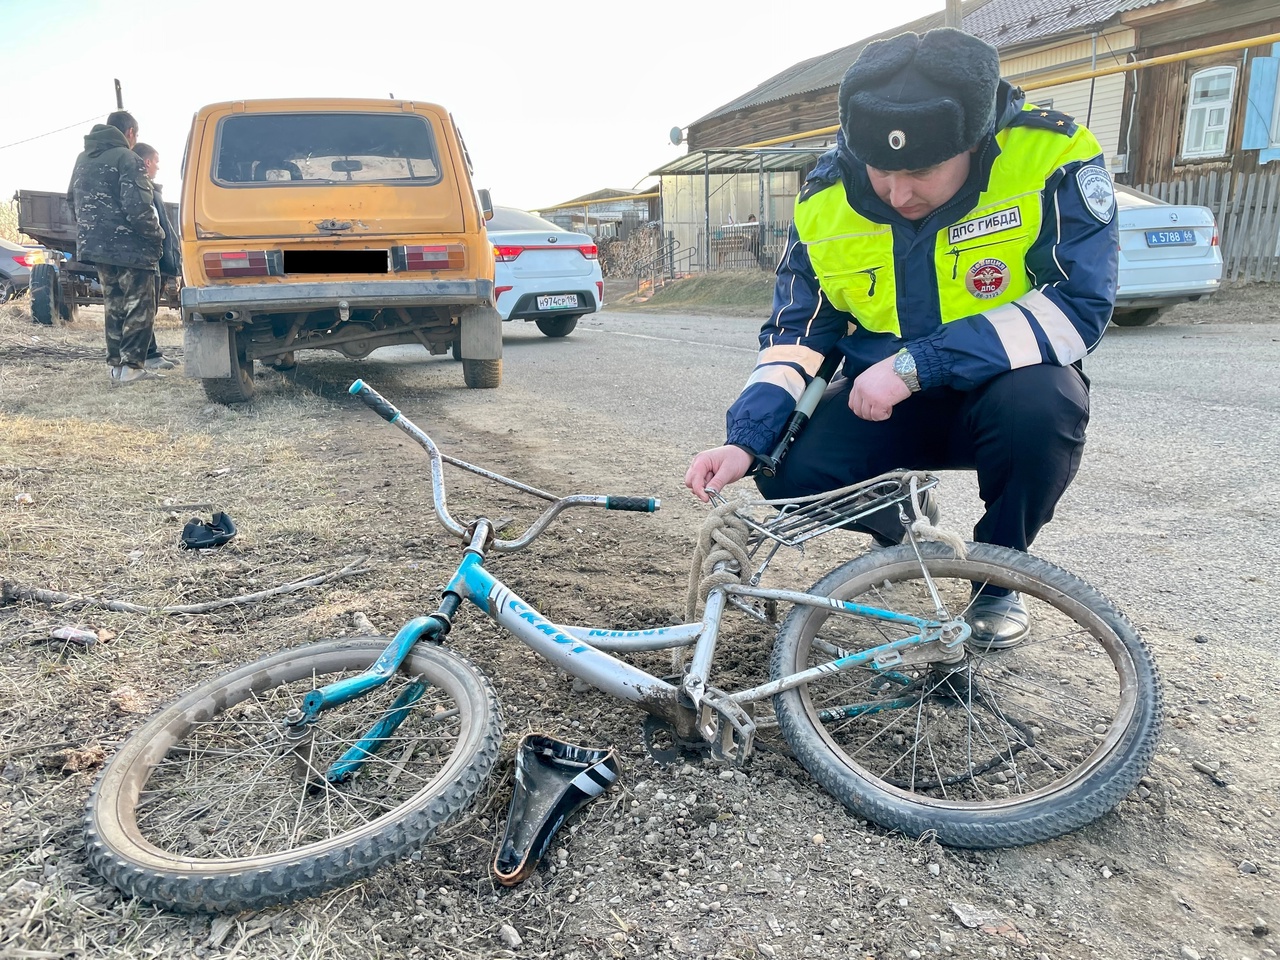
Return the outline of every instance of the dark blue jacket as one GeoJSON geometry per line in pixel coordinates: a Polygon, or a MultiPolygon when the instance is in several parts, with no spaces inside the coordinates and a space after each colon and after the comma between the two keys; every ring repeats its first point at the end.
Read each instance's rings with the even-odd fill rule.
{"type": "MultiPolygon", "coordinates": [[[[922,390],[942,386],[969,391],[1012,367],[995,326],[981,313],[943,324],[939,308],[935,266],[936,234],[964,218],[974,208],[995,163],[1017,163],[1016,156],[1002,156],[994,132],[1012,123],[1039,123],[1039,111],[1024,112],[1022,93],[1001,82],[996,127],[979,146],[967,180],[955,197],[919,224],[904,219],[875,195],[864,167],[837,137],[837,146],[823,156],[800,190],[800,199],[842,180],[852,209],[871,220],[892,226],[901,338],[857,328],[855,317],[835,308],[824,298],[804,244],[792,226],[786,252],[778,268],[772,313],[760,332],[760,349],[795,344],[824,355],[834,347],[843,354],[843,375],[852,378],[907,345],[916,359],[922,390]]],[[[1089,352],[1097,346],[1110,320],[1115,294],[1119,239],[1113,202],[1109,216],[1093,212],[1082,191],[1086,179],[1076,175],[1080,166],[1103,166],[1100,155],[1084,163],[1064,163],[1046,181],[1042,195],[1043,225],[1022,266],[1037,291],[1067,318],[1089,352]]],[[[795,405],[793,394],[777,384],[780,378],[756,375],[726,413],[727,441],[760,453],[771,450],[795,405]]],[[[1042,363],[1060,363],[1058,348],[1030,309],[1018,304],[1039,347],[1042,363]]],[[[807,383],[812,377],[799,362],[783,361],[807,383]]],[[[1061,132],[1074,132],[1076,124],[1067,117],[1061,132]]],[[[1065,115],[1052,112],[1051,123],[1065,115]]]]}

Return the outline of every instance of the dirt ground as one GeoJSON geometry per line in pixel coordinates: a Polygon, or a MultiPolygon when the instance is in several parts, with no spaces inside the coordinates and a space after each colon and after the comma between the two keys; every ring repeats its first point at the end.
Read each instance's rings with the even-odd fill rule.
{"type": "MultiPolygon", "coordinates": [[[[477,810],[415,854],[366,880],[311,901],[232,917],[178,916],[123,897],[85,864],[81,811],[102,760],[154,710],[218,671],[288,646],[372,627],[386,633],[433,603],[458,554],[432,520],[424,459],[402,435],[344,396],[353,365],[335,359],[304,362],[296,381],[264,378],[264,396],[249,408],[212,406],[195,383],[181,378],[111,390],[102,361],[101,312],[88,310],[74,325],[37,327],[21,305],[0,308],[0,547],[7,595],[35,588],[158,607],[239,597],[355,564],[368,572],[254,602],[193,614],[125,613],[31,599],[0,600],[0,958],[124,957],[277,958],[403,957],[1000,958],[1019,960],[1162,957],[1244,960],[1276,956],[1277,772],[1276,701],[1252,698],[1249,678],[1207,673],[1155,644],[1166,677],[1167,730],[1147,780],[1112,813],[1077,834],[1031,847],[974,853],[906,839],[848,816],[765,731],[762,750],[744,772],[697,760],[659,768],[644,755],[638,712],[559,675],[522,648],[496,644],[493,630],[471,616],[449,638],[495,681],[507,722],[503,764],[477,810]],[[511,751],[526,729],[620,750],[622,782],[565,826],[535,876],[512,890],[495,884],[490,869],[510,798],[511,751]],[[218,551],[178,551],[181,524],[218,508],[233,514],[241,533],[218,551]],[[63,625],[95,632],[90,646],[50,636],[63,625]],[[1190,758],[1238,756],[1224,767],[1190,758]]],[[[499,560],[502,578],[565,624],[611,619],[618,629],[680,621],[693,530],[680,510],[651,516],[574,513],[526,552],[499,560]]],[[[630,493],[631,457],[585,427],[518,417],[499,397],[462,390],[444,366],[447,382],[402,404],[451,454],[553,491],[573,485],[589,457],[597,486],[630,493]]],[[[1280,291],[1250,288],[1172,311],[1161,323],[1280,322],[1280,291]]],[[[457,516],[479,506],[537,510],[452,470],[449,503],[457,516]]],[[[765,675],[769,637],[748,632],[732,640],[733,669],[743,678],[765,675]]],[[[401,400],[394,371],[373,359],[357,370],[401,400]]],[[[178,353],[181,334],[171,315],[158,332],[162,347],[178,353]]],[[[660,672],[666,655],[654,654],[641,665],[660,672]]]]}

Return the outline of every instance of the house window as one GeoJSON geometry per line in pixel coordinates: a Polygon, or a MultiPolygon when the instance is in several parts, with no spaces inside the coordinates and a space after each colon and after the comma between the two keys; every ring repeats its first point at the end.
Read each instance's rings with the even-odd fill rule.
{"type": "Polygon", "coordinates": [[[1227,140],[1236,74],[1235,66],[1220,66],[1197,71],[1191,78],[1182,156],[1188,158],[1222,156],[1227,152],[1227,140]]]}

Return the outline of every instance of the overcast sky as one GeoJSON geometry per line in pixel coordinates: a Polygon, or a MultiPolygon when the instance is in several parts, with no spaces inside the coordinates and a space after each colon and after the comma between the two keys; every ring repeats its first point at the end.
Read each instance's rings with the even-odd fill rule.
{"type": "Polygon", "coordinates": [[[8,200],[16,188],[64,191],[85,133],[115,107],[113,77],[121,81],[125,106],[139,120],[141,139],[159,149],[166,200],[178,201],[181,158],[192,115],[202,105],[226,100],[302,96],[401,98],[437,102],[452,112],[466,139],[476,170],[476,186],[490,188],[496,203],[527,208],[550,206],[599,189],[644,186],[650,171],[686,152],[668,136],[792,65],[945,7],[945,0],[860,1],[826,5],[779,2],[694,0],[680,4],[536,0],[529,2],[348,3],[326,0],[306,4],[245,0],[236,3],[140,2],[133,0],[60,0],[56,3],[0,0],[0,40],[6,92],[0,114],[0,200],[8,200]]]}

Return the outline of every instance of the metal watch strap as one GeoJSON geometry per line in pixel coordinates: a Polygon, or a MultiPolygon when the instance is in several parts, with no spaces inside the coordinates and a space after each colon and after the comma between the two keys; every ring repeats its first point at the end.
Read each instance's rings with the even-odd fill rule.
{"type": "Polygon", "coordinates": [[[914,357],[905,346],[895,356],[893,368],[896,373],[908,388],[911,393],[918,393],[921,389],[914,357]]]}

